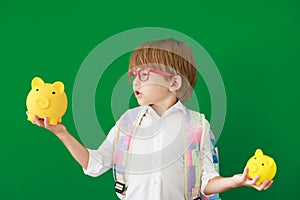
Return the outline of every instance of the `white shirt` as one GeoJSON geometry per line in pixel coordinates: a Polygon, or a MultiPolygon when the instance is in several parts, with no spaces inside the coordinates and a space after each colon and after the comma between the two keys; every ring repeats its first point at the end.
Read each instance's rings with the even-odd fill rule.
{"type": "MultiPolygon", "coordinates": [[[[132,154],[128,168],[130,172],[128,175],[128,187],[124,200],[157,200],[172,199],[184,200],[184,161],[183,157],[184,147],[184,135],[182,132],[182,122],[185,115],[186,109],[182,103],[179,101],[170,108],[160,117],[150,106],[146,106],[146,111],[132,144],[132,154]]],[[[89,153],[89,160],[87,169],[83,170],[85,174],[96,177],[107,171],[108,169],[112,168],[115,139],[118,131],[118,122],[110,131],[106,139],[97,150],[88,149],[89,153]]],[[[208,129],[205,134],[203,150],[204,155],[203,162],[203,166],[201,192],[205,195],[204,190],[209,180],[219,175],[214,168],[211,158],[209,131],[208,129]]],[[[120,134],[125,134],[122,128],[120,134]]]]}

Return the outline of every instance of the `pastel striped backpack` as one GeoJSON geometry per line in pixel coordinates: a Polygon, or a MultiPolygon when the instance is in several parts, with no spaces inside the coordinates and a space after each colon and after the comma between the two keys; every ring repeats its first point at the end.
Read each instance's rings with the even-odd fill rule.
{"type": "MultiPolygon", "coordinates": [[[[203,196],[200,191],[202,172],[202,160],[203,154],[202,155],[203,142],[203,133],[208,131],[210,135],[211,147],[211,154],[215,170],[219,172],[219,165],[218,152],[215,139],[210,129],[209,125],[207,125],[204,115],[197,112],[186,109],[185,122],[185,130],[183,134],[185,134],[184,149],[187,149],[184,153],[184,161],[185,193],[185,200],[220,200],[219,194],[215,194],[209,197],[203,196]]],[[[132,142],[135,134],[146,111],[146,107],[141,106],[130,110],[124,114],[120,121],[122,127],[126,129],[121,131],[126,133],[124,134],[120,134],[120,128],[119,128],[114,147],[113,173],[115,182],[115,190],[119,197],[125,196],[128,183],[128,175],[127,170],[130,160],[132,142]]]]}

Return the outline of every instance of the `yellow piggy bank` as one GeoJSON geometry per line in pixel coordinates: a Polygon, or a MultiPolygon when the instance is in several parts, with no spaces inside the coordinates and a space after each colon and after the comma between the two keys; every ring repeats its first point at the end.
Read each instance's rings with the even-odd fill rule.
{"type": "Polygon", "coordinates": [[[257,149],[255,152],[255,155],[249,159],[246,165],[247,166],[249,170],[248,173],[248,177],[252,179],[257,175],[261,176],[260,177],[260,178],[256,183],[256,185],[260,185],[264,180],[271,180],[274,178],[277,169],[275,161],[270,157],[266,155],[264,155],[261,149],[257,149]]]}
{"type": "Polygon", "coordinates": [[[36,115],[43,120],[45,117],[49,118],[49,124],[54,125],[62,121],[62,117],[66,111],[67,107],[67,97],[64,91],[64,84],[61,82],[54,82],[53,84],[45,83],[40,77],[34,77],[31,83],[31,90],[28,95],[26,100],[26,104],[28,112],[28,120],[34,122],[33,116],[36,115]]]}

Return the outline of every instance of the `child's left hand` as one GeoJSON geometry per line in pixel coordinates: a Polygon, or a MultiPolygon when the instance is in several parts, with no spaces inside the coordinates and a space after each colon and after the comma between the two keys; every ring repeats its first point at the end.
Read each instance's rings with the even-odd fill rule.
{"type": "Polygon", "coordinates": [[[265,190],[266,190],[272,185],[273,181],[274,180],[267,181],[269,180],[265,180],[261,185],[257,186],[256,183],[259,179],[261,177],[257,176],[253,179],[249,179],[247,176],[248,172],[248,167],[245,167],[243,174],[237,174],[232,177],[232,179],[234,183],[235,187],[245,186],[252,187],[258,190],[258,191],[265,190]]]}

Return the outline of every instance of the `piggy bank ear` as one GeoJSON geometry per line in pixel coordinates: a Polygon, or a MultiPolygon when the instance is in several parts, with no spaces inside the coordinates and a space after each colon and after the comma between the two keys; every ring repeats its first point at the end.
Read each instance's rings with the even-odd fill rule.
{"type": "Polygon", "coordinates": [[[56,82],[55,82],[52,84],[55,89],[56,89],[58,93],[63,93],[64,91],[64,84],[62,82],[58,81],[56,82]]]}
{"type": "Polygon", "coordinates": [[[31,83],[32,88],[39,86],[44,85],[44,81],[40,78],[39,77],[35,77],[35,79],[34,77],[31,83]]]}
{"type": "Polygon", "coordinates": [[[271,158],[269,157],[266,159],[268,163],[268,166],[272,166],[274,164],[274,160],[271,158]]]}
{"type": "Polygon", "coordinates": [[[262,156],[263,154],[263,153],[261,149],[257,149],[255,152],[255,156],[262,156]]]}

